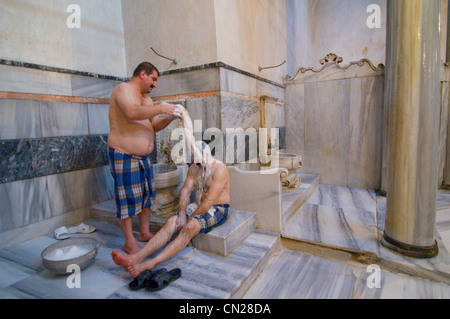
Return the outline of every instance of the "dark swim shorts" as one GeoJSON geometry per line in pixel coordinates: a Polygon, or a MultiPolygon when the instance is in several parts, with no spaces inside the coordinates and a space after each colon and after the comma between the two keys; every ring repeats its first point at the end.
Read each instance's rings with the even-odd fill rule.
{"type": "MultiPolygon", "coordinates": [[[[200,215],[194,216],[200,222],[201,226],[200,233],[206,234],[215,228],[225,223],[228,217],[229,206],[227,203],[222,205],[215,205],[210,208],[204,215],[200,215]]],[[[195,204],[191,204],[186,208],[186,213],[188,216],[192,214],[198,206],[195,204]]]]}
{"type": "Polygon", "coordinates": [[[143,208],[151,208],[154,199],[156,194],[153,188],[153,170],[150,155],[142,157],[140,156],[124,154],[114,149],[109,147],[110,169],[112,175],[114,179],[116,204],[117,210],[117,218],[123,219],[134,216],[140,213],[143,208]]]}

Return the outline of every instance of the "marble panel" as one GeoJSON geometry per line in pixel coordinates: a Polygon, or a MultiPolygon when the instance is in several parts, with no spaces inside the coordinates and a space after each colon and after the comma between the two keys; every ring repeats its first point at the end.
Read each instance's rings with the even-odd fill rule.
{"type": "Polygon", "coordinates": [[[35,173],[33,165],[33,156],[31,140],[23,139],[19,139],[15,140],[0,140],[0,183],[4,183],[14,181],[18,179],[23,179],[35,177],[35,173]]]}
{"type": "Polygon", "coordinates": [[[47,183],[48,191],[51,196],[49,196],[50,207],[52,216],[56,216],[85,207],[89,207],[92,203],[92,194],[93,190],[91,187],[94,181],[92,169],[85,169],[87,170],[82,170],[47,176],[47,183]]]}
{"type": "Polygon", "coordinates": [[[275,105],[275,118],[274,123],[273,121],[275,127],[284,127],[285,125],[285,106],[277,103],[275,105]]]}
{"type": "Polygon", "coordinates": [[[226,95],[222,95],[221,99],[222,131],[224,131],[228,128],[241,128],[245,129],[250,128],[260,128],[260,107],[259,100],[235,97],[230,96],[226,95]]]}
{"type": "Polygon", "coordinates": [[[110,129],[109,122],[109,104],[88,104],[88,116],[89,130],[89,134],[109,134],[110,129]]]}
{"type": "Polygon", "coordinates": [[[379,189],[381,185],[381,175],[383,136],[381,132],[383,132],[384,98],[384,77],[368,77],[364,78],[350,79],[350,104],[349,121],[350,133],[348,161],[348,169],[347,185],[353,187],[372,189],[379,189]]]}
{"type": "Polygon", "coordinates": [[[90,204],[94,203],[103,202],[109,199],[114,198],[114,182],[113,178],[111,174],[109,165],[105,165],[107,166],[103,166],[90,169],[91,179],[91,183],[85,187],[90,188],[91,194],[90,204]]]}
{"type": "Polygon", "coordinates": [[[0,65],[0,91],[4,91],[26,93],[49,94],[72,96],[72,92],[71,75],[63,73],[46,71],[28,68],[5,65],[0,65]]]}
{"type": "Polygon", "coordinates": [[[28,138],[38,138],[42,136],[41,131],[39,111],[40,112],[40,101],[5,99],[0,99],[0,140],[28,138]]]}
{"type": "Polygon", "coordinates": [[[151,96],[154,97],[169,96],[173,95],[193,93],[215,91],[219,90],[219,72],[217,68],[209,68],[205,69],[161,75],[158,80],[158,87],[152,91],[151,96]]]}
{"type": "Polygon", "coordinates": [[[242,72],[237,72],[237,70],[233,70],[225,68],[220,68],[220,86],[221,90],[227,92],[231,92],[243,95],[253,96],[258,98],[262,96],[270,96],[275,98],[280,101],[284,101],[284,86],[280,84],[281,85],[276,85],[256,78],[242,72]]]}
{"type": "Polygon", "coordinates": [[[350,103],[349,84],[349,80],[340,80],[316,83],[309,83],[305,84],[304,141],[305,145],[303,161],[303,173],[321,174],[321,183],[331,185],[343,185],[347,186],[347,178],[349,169],[348,156],[350,150],[349,139],[350,135],[349,120],[350,103]]]}
{"type": "Polygon", "coordinates": [[[106,137],[102,136],[74,136],[70,137],[59,137],[31,140],[33,151],[33,160],[35,167],[35,172],[36,176],[41,176],[75,170],[104,165],[108,163],[108,158],[106,144],[106,137]]]}
{"type": "Polygon", "coordinates": [[[263,273],[255,282],[245,295],[244,299],[348,299],[352,294],[354,279],[351,267],[346,264],[323,259],[309,255],[287,250],[283,250],[278,255],[267,267],[263,273]]]}
{"type": "Polygon", "coordinates": [[[78,75],[71,75],[72,93],[71,95],[76,96],[87,97],[106,98],[110,98],[112,91],[121,81],[102,79],[78,75]]]}
{"type": "Polygon", "coordinates": [[[64,103],[48,101],[42,101],[40,110],[41,118],[42,136],[45,137],[59,136],[76,135],[83,135],[88,134],[88,118],[87,105],[78,103],[64,103]]]}
{"type": "Polygon", "coordinates": [[[36,178],[0,184],[0,232],[2,232],[28,225],[50,217],[51,216],[48,195],[47,186],[45,177],[36,178]]]}
{"type": "Polygon", "coordinates": [[[213,97],[190,99],[186,100],[186,109],[189,113],[190,116],[193,121],[197,120],[201,120],[201,131],[204,131],[210,128],[216,128],[221,129],[221,124],[220,100],[218,96],[213,97]]]}
{"type": "Polygon", "coordinates": [[[305,110],[305,87],[302,83],[301,85],[291,85],[286,87],[285,117],[286,119],[286,152],[299,154],[304,158],[310,155],[304,153],[305,145],[304,141],[305,135],[305,116],[304,118],[305,110]]]}
{"type": "Polygon", "coordinates": [[[282,234],[286,238],[314,243],[344,249],[355,252],[362,252],[378,254],[378,245],[376,223],[376,213],[373,211],[369,211],[358,209],[346,208],[308,204],[307,202],[300,210],[289,222],[282,234]]]}

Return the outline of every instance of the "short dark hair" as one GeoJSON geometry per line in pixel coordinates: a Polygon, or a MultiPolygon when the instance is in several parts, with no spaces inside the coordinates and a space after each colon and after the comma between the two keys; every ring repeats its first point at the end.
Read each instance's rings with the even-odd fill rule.
{"type": "Polygon", "coordinates": [[[139,76],[142,71],[145,71],[146,74],[149,75],[156,71],[158,76],[160,75],[159,70],[152,64],[148,62],[143,62],[138,65],[133,73],[133,77],[135,77],[139,76]]]}

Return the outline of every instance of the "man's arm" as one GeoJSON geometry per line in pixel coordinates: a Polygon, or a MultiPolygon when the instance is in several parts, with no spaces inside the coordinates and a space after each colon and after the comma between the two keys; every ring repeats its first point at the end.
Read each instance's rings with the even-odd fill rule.
{"type": "Polygon", "coordinates": [[[181,192],[179,202],[179,211],[181,212],[185,212],[188,205],[189,205],[191,193],[194,188],[194,175],[192,171],[192,165],[188,170],[187,176],[182,189],[181,192]]]}
{"type": "Polygon", "coordinates": [[[191,168],[189,168],[186,179],[183,186],[180,196],[179,203],[179,207],[178,216],[176,224],[176,230],[177,232],[181,230],[184,226],[186,222],[186,209],[188,205],[190,200],[190,196],[194,187],[194,179],[193,174],[191,168]]]}
{"type": "Polygon", "coordinates": [[[158,114],[165,113],[173,116],[174,111],[176,108],[175,106],[168,104],[162,104],[158,105],[148,104],[140,105],[135,103],[134,96],[136,94],[131,87],[127,86],[124,82],[116,87],[113,97],[114,100],[127,118],[131,120],[138,120],[151,119],[158,114]]]}
{"type": "MultiPolygon", "coordinates": [[[[151,123],[153,128],[155,132],[158,132],[162,130],[170,124],[176,117],[172,115],[169,115],[164,118],[158,117],[160,116],[155,116],[151,119],[151,123]]],[[[160,103],[162,104],[155,104],[159,106],[160,105],[166,106],[167,105],[177,107],[175,106],[170,104],[164,103],[160,103]]]]}

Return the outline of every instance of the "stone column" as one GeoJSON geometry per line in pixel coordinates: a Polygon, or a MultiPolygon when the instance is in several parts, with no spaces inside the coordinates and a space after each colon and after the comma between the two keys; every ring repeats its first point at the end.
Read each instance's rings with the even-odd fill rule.
{"type": "Polygon", "coordinates": [[[386,247],[408,256],[419,258],[427,258],[436,255],[438,251],[435,232],[438,155],[438,138],[440,111],[440,40],[439,21],[441,0],[388,0],[388,14],[386,68],[386,95],[385,100],[388,113],[387,158],[388,162],[386,218],[385,228],[381,243],[386,247]]]}

